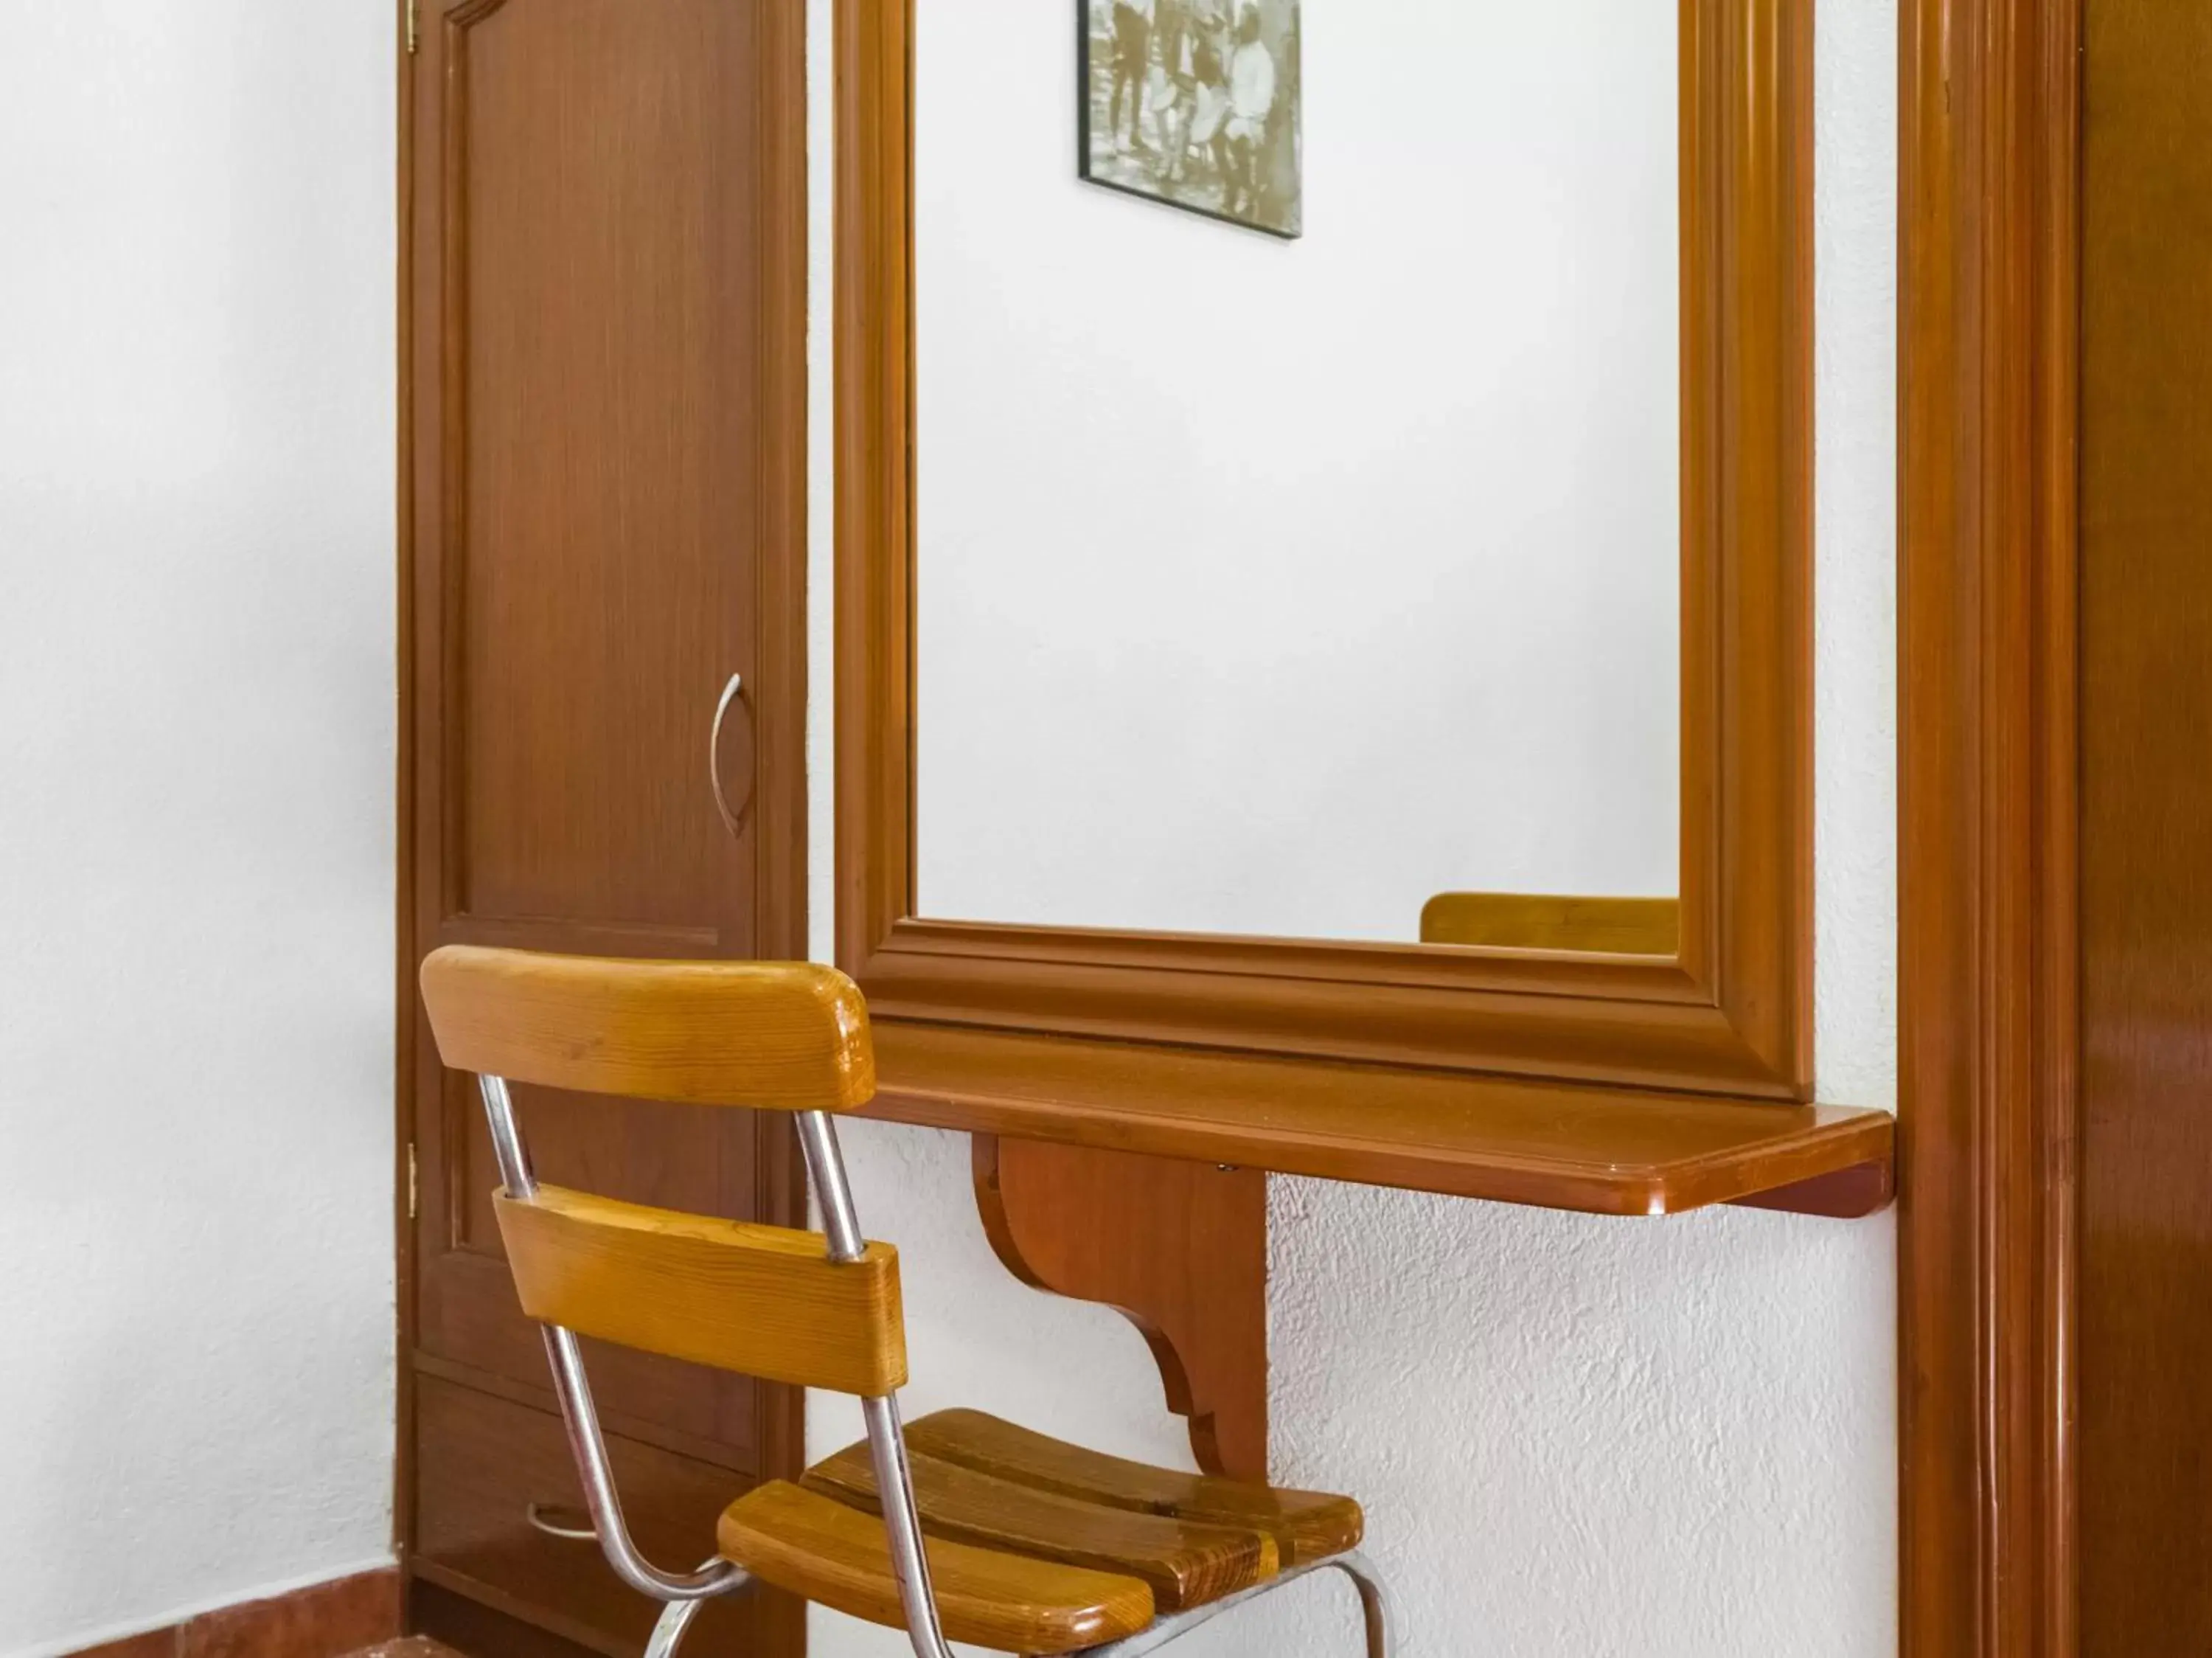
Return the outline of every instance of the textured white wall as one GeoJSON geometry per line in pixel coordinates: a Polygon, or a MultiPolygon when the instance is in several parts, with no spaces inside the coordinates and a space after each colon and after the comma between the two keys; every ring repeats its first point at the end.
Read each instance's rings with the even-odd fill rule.
{"type": "MultiPolygon", "coordinates": [[[[1895,1650],[1893,1235],[1888,1218],[1850,1224],[1730,1210],[1651,1223],[1604,1221],[1281,1179],[1271,1191],[1275,1476],[1357,1493],[1369,1507],[1373,1548],[1407,1601],[1413,1658],[1592,1652],[1670,1658],[1880,1658],[1895,1650]]],[[[1887,1106],[1894,1100],[1893,466],[1896,12],[1893,0],[1820,8],[1818,70],[1820,465],[1818,1042],[1822,1099],[1887,1106]]],[[[1113,1314],[1024,1291],[993,1260],[975,1222],[963,1139],[921,1131],[857,1125],[846,1133],[866,1223],[905,1252],[916,1411],[957,1399],[1125,1454],[1188,1463],[1142,1342],[1113,1314]]],[[[817,953],[830,949],[828,311],[827,3],[815,0],[815,916],[817,953]]],[[[1191,1640],[1191,1658],[1315,1658],[1357,1650],[1347,1595],[1323,1582],[1191,1640]]],[[[902,1637],[818,1612],[817,1658],[868,1658],[904,1651],[902,1637]]],[[[858,1433],[849,1406],[819,1401],[809,1432],[825,1448],[858,1433]]]]}
{"type": "Polygon", "coordinates": [[[392,1159],[393,47],[389,7],[76,0],[9,8],[0,85],[0,1244],[7,1334],[0,1377],[0,1652],[23,1658],[388,1559],[392,1397],[392,1159]]]}

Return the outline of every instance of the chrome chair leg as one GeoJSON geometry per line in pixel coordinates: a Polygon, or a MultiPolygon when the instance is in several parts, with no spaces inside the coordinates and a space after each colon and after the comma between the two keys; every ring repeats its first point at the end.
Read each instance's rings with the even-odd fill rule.
{"type": "Polygon", "coordinates": [[[655,1624],[645,1652],[645,1658],[671,1658],[703,1602],[699,1600],[668,1602],[655,1624]]]}
{"type": "Polygon", "coordinates": [[[1353,1582],[1361,1599],[1365,1627],[1368,1658],[1391,1658],[1402,1619],[1387,1585],[1368,1557],[1352,1550],[1326,1563],[1345,1573],[1353,1582]]]}
{"type": "MultiPolygon", "coordinates": [[[[643,1658],[671,1658],[701,1608],[707,1603],[703,1597],[667,1602],[653,1631],[643,1658]]],[[[732,1593],[747,1587],[750,1581],[749,1574],[733,1570],[726,1593],[732,1593]]],[[[718,1559],[703,1564],[700,1570],[706,1571],[723,1563],[718,1559]]]]}
{"type": "Polygon", "coordinates": [[[1118,1642],[1089,1649],[1079,1658],[1143,1658],[1163,1649],[1218,1617],[1257,1600],[1296,1581],[1322,1570],[1341,1571],[1357,1588],[1362,1602],[1367,1658],[1393,1658],[1396,1633],[1402,1621],[1384,1582],[1368,1557],[1353,1551],[1296,1568],[1224,1599],[1163,1618],[1147,1630],[1118,1642]]]}

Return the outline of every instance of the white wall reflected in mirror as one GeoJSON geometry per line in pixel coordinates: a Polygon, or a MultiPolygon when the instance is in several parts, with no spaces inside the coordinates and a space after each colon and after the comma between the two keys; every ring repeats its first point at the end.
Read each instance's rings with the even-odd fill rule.
{"type": "Polygon", "coordinates": [[[1075,160],[1078,7],[1054,0],[921,0],[916,17],[919,468],[917,878],[921,913],[933,919],[1412,942],[1426,899],[1447,890],[1672,895],[1679,838],[1680,436],[1677,8],[1645,0],[1305,1],[1303,48],[1304,240],[1290,244],[1079,183],[1075,160]]]}

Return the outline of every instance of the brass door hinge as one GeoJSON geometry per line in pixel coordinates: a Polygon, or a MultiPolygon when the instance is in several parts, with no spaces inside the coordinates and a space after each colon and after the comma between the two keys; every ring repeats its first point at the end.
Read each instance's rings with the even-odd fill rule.
{"type": "Polygon", "coordinates": [[[410,1222],[418,1218],[418,1187],[416,1152],[415,1145],[410,1142],[407,1149],[407,1215],[410,1222]]]}
{"type": "Polygon", "coordinates": [[[417,52],[419,46],[418,0],[407,0],[405,16],[405,46],[407,53],[411,56],[417,52]]]}

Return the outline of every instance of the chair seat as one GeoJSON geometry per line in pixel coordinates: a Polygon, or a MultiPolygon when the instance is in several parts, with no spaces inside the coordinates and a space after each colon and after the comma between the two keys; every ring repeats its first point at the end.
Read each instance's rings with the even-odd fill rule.
{"type": "MultiPolygon", "coordinates": [[[[1155,1615],[1151,1591],[1139,1580],[932,1539],[926,1547],[941,1622],[948,1639],[1003,1652],[1042,1655],[1077,1652],[1148,1628],[1155,1615]]],[[[905,1627],[884,1526],[872,1515],[785,1481],[760,1485],[725,1511],[717,1530],[720,1552],[762,1581],[814,1602],[880,1625],[905,1627]]]]}
{"type": "Polygon", "coordinates": [[[1057,1440],[977,1411],[957,1410],[935,1413],[908,1426],[909,1449],[1022,1484],[1078,1498],[1097,1507],[1128,1509],[1262,1532],[1273,1539],[1283,1568],[1302,1566],[1355,1548],[1364,1538],[1364,1516],[1358,1503],[1348,1496],[1272,1487],[1261,1483],[1183,1472],[1106,1455],[1057,1440]]]}
{"type": "MultiPolygon", "coordinates": [[[[951,1639],[1022,1654],[1073,1652],[1140,1631],[1159,1614],[1203,1605],[1267,1581],[1285,1565],[1311,1564],[1357,1545],[1363,1517],[1352,1499],[1160,1469],[1093,1453],[975,1411],[946,1411],[914,1423],[906,1436],[941,1615],[951,1639]]],[[[723,1554],[767,1582],[860,1618],[896,1627],[903,1624],[869,1452],[863,1442],[811,1469],[801,1487],[779,1482],[758,1488],[726,1511],[719,1531],[723,1554]]]]}

